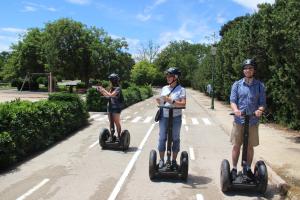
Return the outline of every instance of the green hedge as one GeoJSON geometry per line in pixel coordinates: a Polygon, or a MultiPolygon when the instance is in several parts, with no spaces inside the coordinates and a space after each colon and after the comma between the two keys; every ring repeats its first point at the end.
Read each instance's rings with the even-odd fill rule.
{"type": "Polygon", "coordinates": [[[89,116],[84,103],[76,94],[54,94],[49,96],[49,100],[45,100],[37,102],[22,101],[18,100],[7,103],[0,104],[0,169],[6,167],[15,162],[22,160],[33,153],[43,150],[58,141],[64,138],[71,133],[87,124],[87,120],[89,116]]]}
{"type": "MultiPolygon", "coordinates": [[[[122,90],[124,98],[124,107],[127,107],[135,103],[146,99],[152,96],[153,94],[151,86],[138,86],[132,85],[122,90]]],[[[95,88],[92,88],[87,91],[87,100],[86,98],[87,105],[87,109],[90,111],[102,111],[102,112],[106,111],[107,100],[104,98],[100,96],[99,92],[97,92],[95,88]]]]}

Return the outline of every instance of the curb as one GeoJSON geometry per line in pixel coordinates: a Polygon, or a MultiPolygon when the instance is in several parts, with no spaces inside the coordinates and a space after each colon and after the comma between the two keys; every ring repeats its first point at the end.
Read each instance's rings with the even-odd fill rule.
{"type": "MultiPolygon", "coordinates": [[[[263,159],[260,160],[264,160],[265,163],[268,171],[268,177],[269,181],[268,185],[278,193],[282,196],[286,196],[288,194],[290,187],[290,185],[286,183],[286,181],[281,178],[270,166],[270,165],[263,159]]],[[[259,161],[255,158],[252,160],[255,162],[259,161]]]]}

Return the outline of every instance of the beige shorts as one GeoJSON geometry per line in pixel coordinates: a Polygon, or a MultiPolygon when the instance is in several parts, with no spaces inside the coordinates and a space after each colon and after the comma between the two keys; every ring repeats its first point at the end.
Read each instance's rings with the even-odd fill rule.
{"type": "MultiPolygon", "coordinates": [[[[233,145],[237,145],[241,146],[243,143],[243,136],[244,126],[239,124],[236,124],[234,121],[233,124],[233,128],[232,128],[230,140],[233,145]]],[[[249,132],[248,145],[251,146],[257,146],[259,145],[258,128],[259,125],[257,124],[258,125],[253,125],[249,127],[249,132]]]]}

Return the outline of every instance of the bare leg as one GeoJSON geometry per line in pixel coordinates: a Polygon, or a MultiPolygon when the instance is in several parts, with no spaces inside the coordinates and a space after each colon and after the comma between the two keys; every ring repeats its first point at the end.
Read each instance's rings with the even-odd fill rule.
{"type": "Polygon", "coordinates": [[[247,155],[247,162],[248,166],[251,166],[253,159],[254,154],[254,150],[253,146],[248,146],[247,155]]]}
{"type": "Polygon", "coordinates": [[[172,160],[176,160],[178,153],[179,152],[173,152],[172,156],[172,160]]]}
{"type": "Polygon", "coordinates": [[[113,120],[115,124],[117,129],[118,137],[120,137],[121,131],[120,116],[120,114],[116,113],[114,113],[113,116],[113,120]]]}
{"type": "Polygon", "coordinates": [[[240,145],[233,145],[232,154],[232,159],[233,167],[236,168],[237,168],[237,165],[240,153],[240,145]]]}
{"type": "Polygon", "coordinates": [[[160,158],[162,160],[164,160],[165,151],[161,151],[163,152],[159,152],[160,158]]]}

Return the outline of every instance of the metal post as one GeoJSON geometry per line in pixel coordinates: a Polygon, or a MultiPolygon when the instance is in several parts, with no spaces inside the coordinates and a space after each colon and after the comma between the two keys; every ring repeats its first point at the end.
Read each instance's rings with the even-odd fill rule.
{"type": "Polygon", "coordinates": [[[50,71],[49,76],[49,80],[50,78],[49,83],[50,84],[48,84],[50,88],[49,87],[49,92],[52,93],[52,74],[50,71]]]}
{"type": "Polygon", "coordinates": [[[215,60],[216,50],[217,50],[215,46],[211,46],[211,53],[213,57],[212,72],[212,98],[211,105],[211,109],[214,109],[214,90],[215,90],[214,86],[214,82],[215,68],[215,60]]]}

